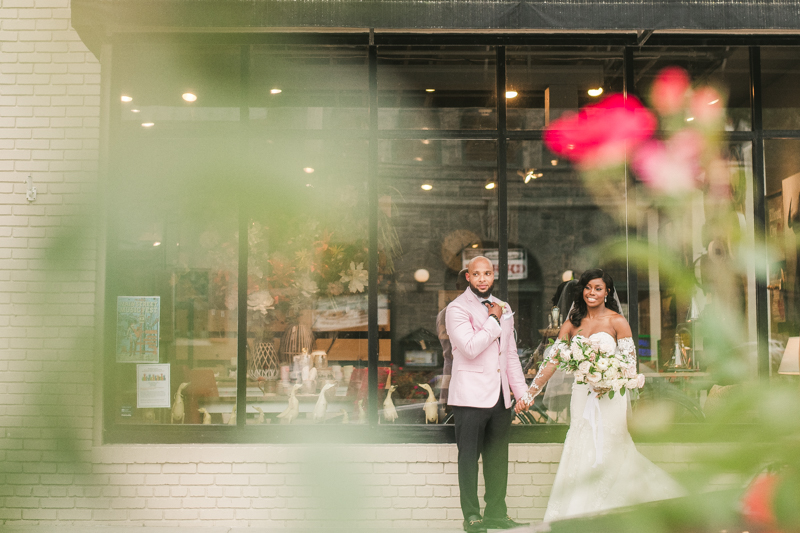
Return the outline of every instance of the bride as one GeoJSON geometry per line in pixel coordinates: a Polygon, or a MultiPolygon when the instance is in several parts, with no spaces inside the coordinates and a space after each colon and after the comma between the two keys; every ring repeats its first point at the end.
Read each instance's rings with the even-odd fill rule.
{"type": "MultiPolygon", "coordinates": [[[[628,398],[618,394],[611,398],[605,395],[601,398],[586,385],[574,383],[572,389],[570,426],[544,518],[545,523],[579,515],[595,513],[613,508],[681,496],[685,492],[672,478],[638,452],[627,429],[628,398]]],[[[620,312],[612,278],[599,268],[584,272],[575,287],[574,303],[568,319],[562,326],[555,344],[549,353],[555,353],[559,343],[573,343],[577,340],[592,344],[615,343],[618,350],[627,361],[635,360],[635,348],[630,327],[620,312]]],[[[558,366],[546,357],[527,394],[516,406],[517,412],[528,409],[558,366]]]]}

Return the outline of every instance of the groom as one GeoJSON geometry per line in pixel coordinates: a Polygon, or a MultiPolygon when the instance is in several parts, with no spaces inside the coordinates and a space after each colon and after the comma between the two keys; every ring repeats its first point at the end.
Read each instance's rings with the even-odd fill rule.
{"type": "Polygon", "coordinates": [[[456,442],[458,450],[458,471],[461,505],[464,518],[464,530],[470,533],[482,533],[489,529],[506,529],[526,525],[514,522],[508,515],[505,501],[508,475],[508,433],[512,418],[510,389],[518,399],[527,394],[527,387],[516,350],[513,314],[509,306],[491,295],[494,281],[494,268],[487,257],[479,256],[470,261],[466,276],[470,286],[446,308],[446,327],[452,346],[453,362],[448,401],[454,412],[456,442]],[[483,458],[485,489],[485,515],[481,518],[478,494],[478,461],[481,454],[483,458]]]}

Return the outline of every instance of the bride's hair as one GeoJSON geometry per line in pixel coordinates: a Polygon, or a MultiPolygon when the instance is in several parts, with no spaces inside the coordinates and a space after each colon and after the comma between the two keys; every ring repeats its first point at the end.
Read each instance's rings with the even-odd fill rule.
{"type": "Polygon", "coordinates": [[[602,279],[606,286],[609,292],[605,304],[606,308],[610,309],[620,314],[620,310],[614,297],[615,291],[613,280],[609,274],[598,268],[585,271],[581,276],[573,288],[573,308],[571,313],[569,319],[575,327],[579,327],[583,318],[587,315],[588,309],[583,297],[583,291],[590,281],[596,279],[602,279]]]}

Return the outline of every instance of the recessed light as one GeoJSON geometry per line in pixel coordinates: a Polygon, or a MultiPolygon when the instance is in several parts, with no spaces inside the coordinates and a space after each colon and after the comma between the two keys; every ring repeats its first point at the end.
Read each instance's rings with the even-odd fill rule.
{"type": "Polygon", "coordinates": [[[435,92],[435,89],[431,88],[425,89],[425,91],[429,93],[435,92]]]}
{"type": "Polygon", "coordinates": [[[414,160],[418,162],[424,161],[423,160],[423,158],[421,157],[415,157],[414,160]]]}
{"type": "Polygon", "coordinates": [[[429,140],[425,139],[427,140],[422,140],[422,144],[427,145],[431,144],[430,143],[430,140],[429,140]]]}
{"type": "Polygon", "coordinates": [[[141,123],[142,127],[149,128],[154,126],[154,123],[152,122],[144,122],[146,123],[141,123]]]}
{"type": "Polygon", "coordinates": [[[132,101],[133,99],[133,98],[127,95],[122,95],[120,99],[121,99],[122,102],[128,103],[132,101]]]}
{"type": "Polygon", "coordinates": [[[305,173],[310,174],[314,172],[315,170],[315,169],[310,167],[306,167],[302,169],[305,173]]]}
{"type": "Polygon", "coordinates": [[[495,182],[491,181],[486,184],[485,187],[487,190],[491,190],[495,188],[496,184],[495,182]]]}
{"type": "Polygon", "coordinates": [[[274,95],[276,94],[280,94],[282,91],[283,90],[276,88],[274,88],[270,90],[270,93],[274,95]]]}
{"type": "Polygon", "coordinates": [[[694,120],[694,117],[689,117],[685,120],[688,122],[690,122],[694,120]]]}
{"type": "Polygon", "coordinates": [[[194,102],[197,100],[197,96],[191,92],[187,92],[182,94],[182,99],[187,102],[194,102]]]}
{"type": "Polygon", "coordinates": [[[556,159],[551,160],[550,162],[552,166],[557,166],[558,164],[558,160],[556,159]]]}
{"type": "Polygon", "coordinates": [[[590,96],[595,97],[599,96],[604,93],[603,92],[603,87],[598,87],[600,88],[590,89],[587,91],[589,95],[590,96]]]}
{"type": "Polygon", "coordinates": [[[517,91],[516,91],[510,90],[512,91],[507,91],[505,94],[507,99],[515,98],[518,94],[517,91]]]}
{"type": "Polygon", "coordinates": [[[431,184],[425,183],[427,184],[422,184],[421,187],[423,190],[428,191],[432,190],[433,186],[431,184]]]}
{"type": "Polygon", "coordinates": [[[141,111],[138,109],[131,109],[131,112],[134,113],[138,113],[141,111]]]}
{"type": "Polygon", "coordinates": [[[153,244],[154,247],[157,247],[161,245],[161,242],[159,241],[155,241],[153,244]]]}
{"type": "Polygon", "coordinates": [[[309,183],[308,182],[305,186],[308,188],[313,188],[313,185],[309,183]]]}
{"type": "Polygon", "coordinates": [[[478,248],[479,244],[477,243],[472,244],[471,246],[473,249],[478,248]]]}

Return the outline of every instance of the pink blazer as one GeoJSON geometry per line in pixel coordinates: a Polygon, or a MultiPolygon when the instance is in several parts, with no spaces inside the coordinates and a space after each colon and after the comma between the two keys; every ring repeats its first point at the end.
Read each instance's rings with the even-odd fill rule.
{"type": "MultiPolygon", "coordinates": [[[[522,397],[528,389],[517,353],[514,335],[514,321],[510,306],[506,305],[499,325],[494,318],[489,317],[488,310],[468,287],[464,293],[448,305],[446,315],[446,327],[452,347],[453,362],[448,401],[449,405],[486,408],[494,407],[498,399],[498,391],[502,388],[506,408],[511,406],[510,390],[518,398],[522,397]]],[[[491,297],[492,301],[503,304],[500,300],[491,297]]]]}

